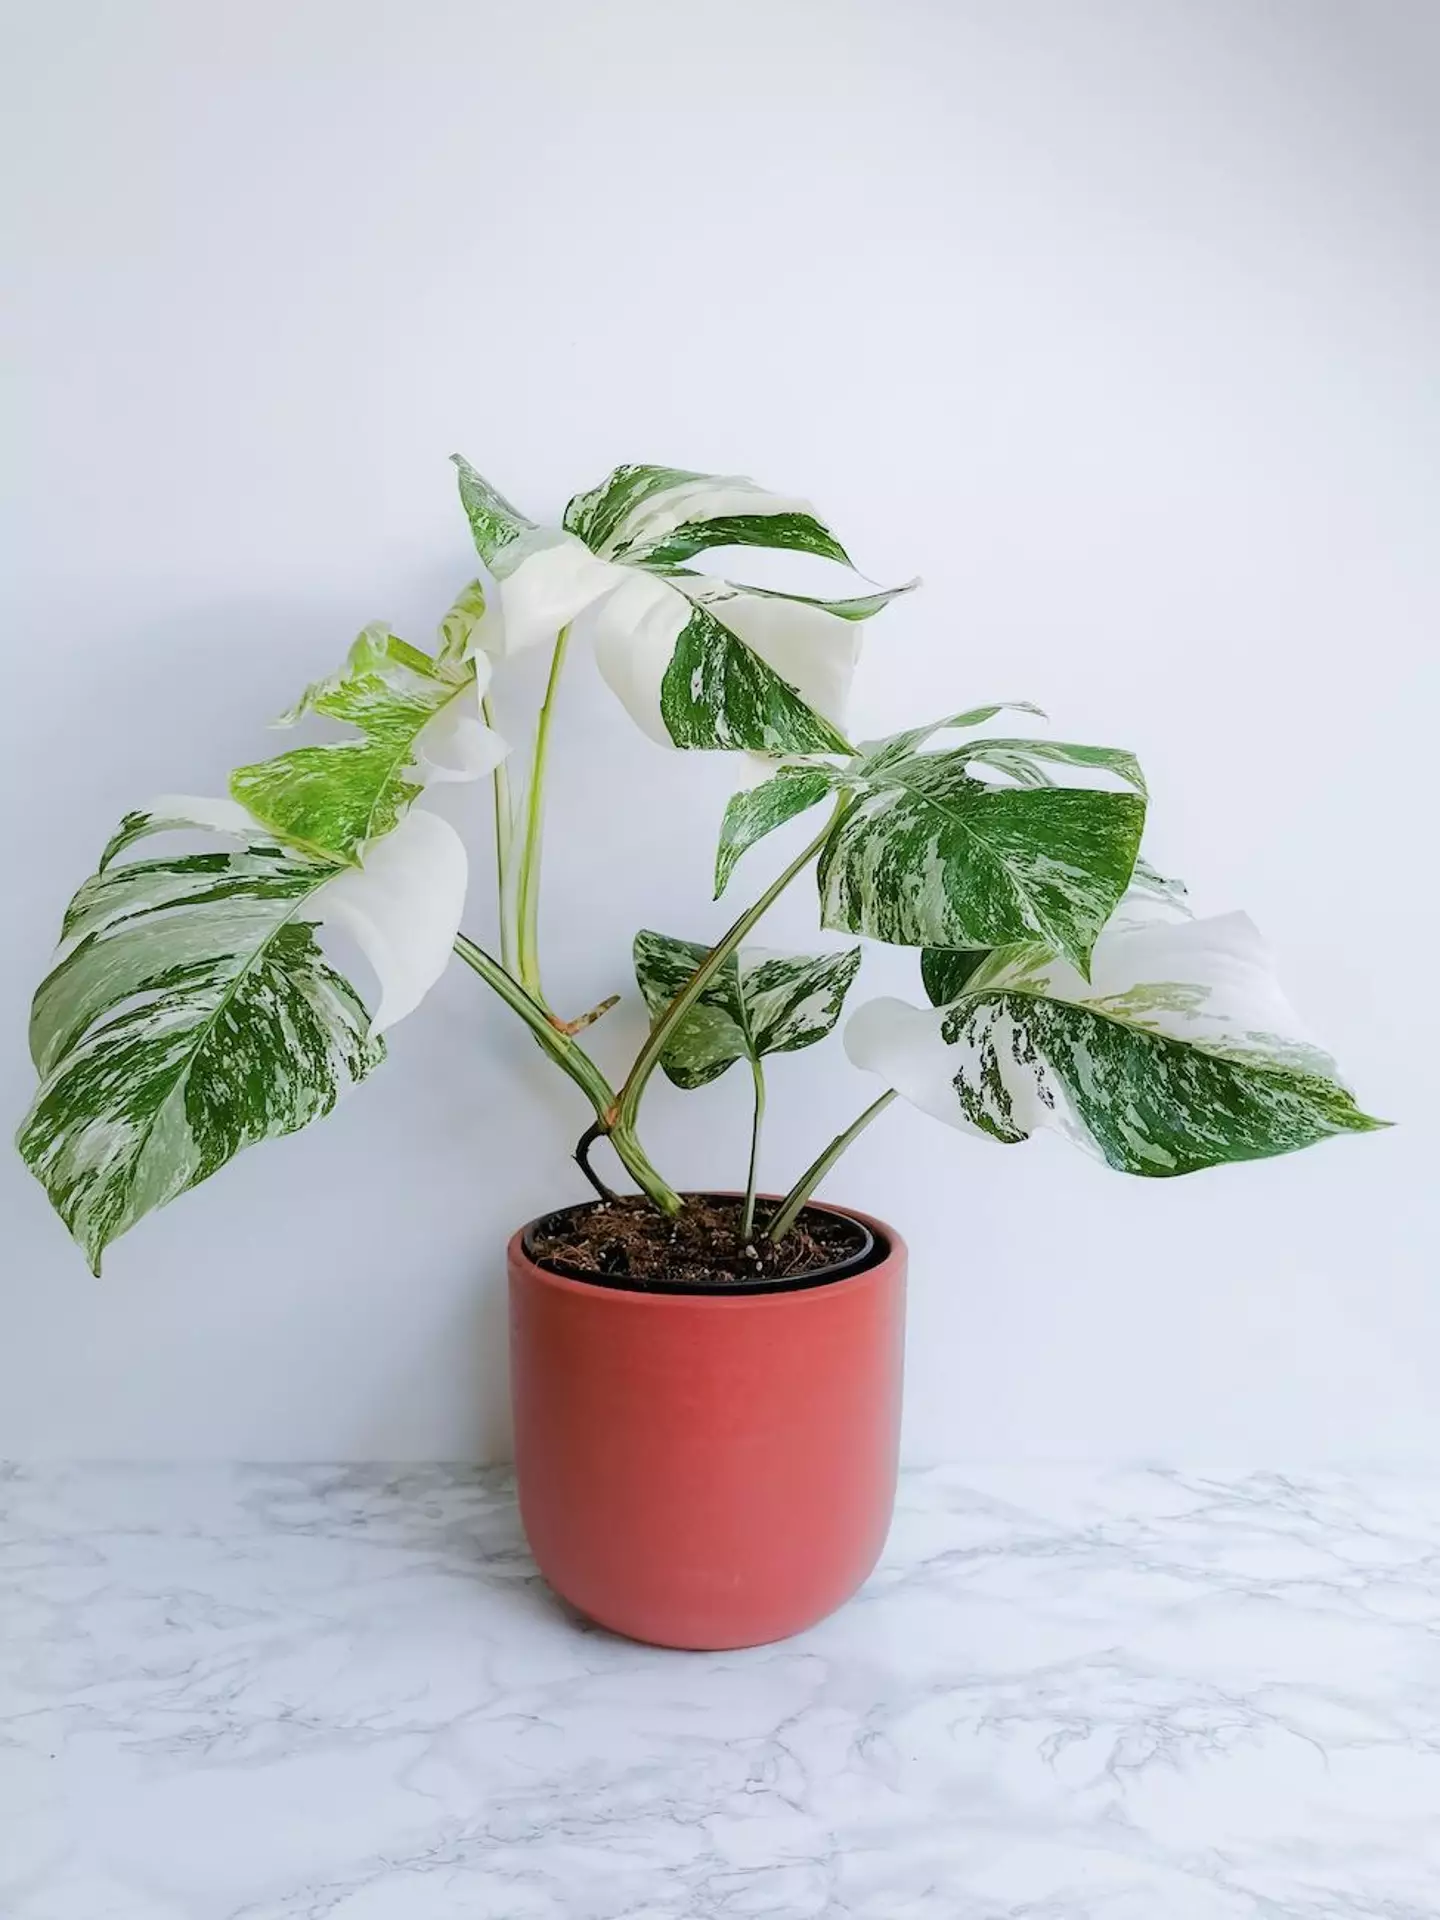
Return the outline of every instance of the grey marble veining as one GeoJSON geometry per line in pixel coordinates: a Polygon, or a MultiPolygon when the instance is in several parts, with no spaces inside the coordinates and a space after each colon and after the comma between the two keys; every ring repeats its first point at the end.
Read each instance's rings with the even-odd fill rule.
{"type": "Polygon", "coordinates": [[[505,1475],[443,1468],[34,1469],[0,1481],[0,1913],[10,1920],[840,1920],[1433,1920],[1440,1915],[1440,1481],[1368,1476],[1030,1470],[941,1471],[908,1477],[884,1565],[854,1604],[800,1640],[750,1652],[696,1656],[637,1647],[584,1625],[547,1594],[527,1558],[505,1475]]]}

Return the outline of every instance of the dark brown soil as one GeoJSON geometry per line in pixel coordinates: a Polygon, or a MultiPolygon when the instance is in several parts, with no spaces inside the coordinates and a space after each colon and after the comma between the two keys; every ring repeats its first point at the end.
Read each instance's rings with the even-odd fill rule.
{"type": "Polygon", "coordinates": [[[690,1195],[680,1215],[666,1217],[640,1195],[567,1208],[538,1220],[527,1239],[526,1250],[540,1265],[594,1279],[602,1284],[644,1291],[776,1290],[805,1284],[824,1269],[851,1262],[858,1271],[872,1243],[868,1230],[848,1217],[817,1207],[807,1207],[777,1248],[759,1236],[769,1209],[763,1201],[757,1210],[757,1234],[747,1246],[739,1238],[742,1202],[731,1196],[690,1195]]]}

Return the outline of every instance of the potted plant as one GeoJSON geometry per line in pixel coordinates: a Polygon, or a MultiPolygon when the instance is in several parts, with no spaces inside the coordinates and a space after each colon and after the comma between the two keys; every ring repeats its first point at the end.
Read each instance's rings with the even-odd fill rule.
{"type": "Polygon", "coordinates": [[[18,1145],[96,1272],[108,1243],[255,1142],[304,1127],[383,1061],[385,1030],[416,1007],[453,953],[500,997],[589,1104],[575,1156],[595,1195],[521,1228],[509,1246],[518,1474],[523,1518],[541,1569],[585,1613],[636,1638],[693,1647],[749,1644],[793,1633],[844,1600],[874,1564],[891,1513],[899,1404],[904,1245],[891,1227],[812,1197],[847,1145],[899,1096],[963,1131],[1008,1144],[1054,1125],[1122,1172],[1165,1177],[1374,1128],[1295,1020],[1246,917],[1190,918],[1182,891],[1140,857],[1146,786],[1131,753],[987,726],[1028,704],[986,704],[881,740],[853,743],[844,711],[863,624],[913,585],[823,599],[734,584],[688,564],[705,549],[762,546],[852,563],[811,506],[738,479],[632,465],[572,500],[558,529],[534,525],[459,459],[460,495],[492,587],[468,584],[444,618],[433,654],[368,626],[336,673],[307,687],[283,724],[314,714],[345,724],[343,740],[299,746],[233,772],[225,799],[163,797],[125,816],[63,917],[61,955],[35,996],[30,1040],[41,1082],[18,1145]],[[567,1019],[546,998],[537,941],[546,776],[557,691],[576,622],[591,634],[601,673],[643,731],[664,747],[734,752],[745,773],[721,820],[714,885],[723,894],[748,848],[804,813],[815,832],[711,947],[648,929],[635,939],[634,969],[653,1024],[623,1079],[605,1075],[586,1034],[618,996],[567,1019]],[[878,999],[850,1016],[844,1044],[880,1089],[778,1197],[756,1192],[766,1060],[816,1043],[838,1024],[861,949],[778,955],[748,945],[769,905],[801,879],[816,885],[823,927],[917,949],[925,1005],[878,999]],[[754,1079],[754,1124],[744,1193],[678,1194],[642,1143],[641,1103],[655,1070],[696,1089],[742,1061],[754,1079]],[[456,830],[421,803],[432,781],[491,779],[500,937],[493,953],[460,930],[468,862],[456,830]],[[492,670],[532,644],[551,649],[524,784],[514,784],[489,701],[492,670]],[[379,981],[370,1005],[317,935],[350,935],[379,981]],[[616,1195],[594,1160],[605,1140],[639,1192],[616,1195]],[[141,843],[173,832],[207,835],[203,849],[150,853],[141,843]]]}

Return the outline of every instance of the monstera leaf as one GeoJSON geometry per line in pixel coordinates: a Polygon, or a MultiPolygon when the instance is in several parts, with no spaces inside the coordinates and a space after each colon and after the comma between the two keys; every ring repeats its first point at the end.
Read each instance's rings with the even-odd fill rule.
{"type": "MultiPolygon", "coordinates": [[[[820,856],[818,875],[824,925],[900,944],[963,950],[1037,939],[1084,969],[1091,946],[1131,880],[1146,808],[1139,794],[1088,788],[1004,785],[974,778],[970,770],[994,743],[976,739],[939,751],[921,751],[933,729],[919,729],[876,744],[839,772],[839,785],[852,799],[820,856]]],[[[1140,777],[1131,757],[1116,750],[1011,742],[1004,745],[1086,758],[1135,783],[1140,777]]],[[[982,707],[942,725],[961,728],[997,711],[982,707]]]]}
{"type": "Polygon", "coordinates": [[[162,801],[128,818],[96,873],[77,893],[63,921],[64,955],[36,993],[30,1043],[41,1083],[18,1145],[97,1273],[104,1248],[143,1215],[203,1181],[250,1143],[295,1131],[329,1111],[345,1087],[366,1077],[383,1058],[382,1032],[416,1006],[449,958],[466,887],[465,850],[449,824],[425,812],[412,813],[355,868],[278,845],[237,803],[162,801]],[[116,863],[132,842],[150,832],[221,825],[243,843],[237,849],[116,863]],[[354,986],[323,955],[315,937],[321,922],[348,932],[373,965],[382,991],[372,1019],[354,986]]]}
{"type": "Polygon", "coordinates": [[[754,589],[695,573],[680,563],[710,546],[752,545],[806,552],[849,565],[848,554],[806,502],[771,493],[752,482],[653,466],[619,467],[598,487],[571,500],[560,529],[537,527],[513,508],[458,455],[461,495],[479,552],[499,582],[503,621],[486,620],[477,643],[510,652],[550,639],[586,609],[594,608],[596,659],[604,678],[645,732],[662,745],[691,749],[741,749],[767,754],[849,752],[843,716],[858,650],[858,624],[914,585],[834,600],[754,589]]]}
{"type": "Polygon", "coordinates": [[[410,805],[432,779],[475,778],[495,765],[505,748],[480,720],[479,693],[490,665],[464,658],[485,602],[472,585],[447,614],[435,660],[375,625],[361,633],[340,672],[309,687],[287,720],[312,711],[358,728],[355,739],[298,748],[235,773],[230,800],[166,798],[126,817],[62,922],[63,955],[35,995],[30,1044],[42,1082],[19,1138],[19,1148],[97,1271],[103,1249],[143,1215],[208,1177],[248,1144],[295,1131],[324,1113],[383,1059],[382,1033],[416,1006],[445,966],[457,931],[468,879],[465,849],[448,823],[410,805]],[[372,1015],[354,986],[322,952],[316,933],[323,926],[348,934],[371,964],[381,989],[372,1015]],[[123,860],[137,841],[171,830],[225,834],[228,850],[123,860]]]}
{"type": "MultiPolygon", "coordinates": [[[[771,1054],[796,1051],[819,1041],[834,1028],[860,963],[859,947],[834,954],[800,955],[745,948],[728,958],[678,1025],[659,1063],[673,1083],[688,1090],[708,1084],[742,1058],[754,1063],[771,1054]]],[[[635,975],[652,1017],[658,1019],[709,952],[707,946],[646,930],[635,936],[634,951],[635,975]]]]}
{"type": "Polygon", "coordinates": [[[1107,931],[1132,930],[1164,920],[1187,920],[1195,918],[1188,899],[1188,889],[1183,881],[1163,875],[1141,855],[1136,861],[1130,884],[1109,923],[1107,931]]]}
{"type": "MultiPolygon", "coordinates": [[[[766,778],[732,795],[723,820],[716,864],[716,896],[722,893],[742,853],[774,829],[838,791],[861,795],[878,790],[939,732],[977,726],[1008,710],[1044,717],[1041,709],[1028,702],[993,703],[865,745],[848,761],[791,758],[784,761],[766,778]]],[[[1010,783],[1026,787],[1055,784],[1045,763],[1117,776],[1143,796],[1147,790],[1137,760],[1128,750],[1046,740],[998,739],[983,736],[964,741],[951,750],[957,766],[987,765],[1002,773],[1010,783]]]]}
{"type": "Polygon", "coordinates": [[[1167,920],[1103,933],[1093,949],[1089,981],[1062,960],[1029,947],[993,954],[949,1006],[924,1011],[896,1000],[873,1001],[853,1015],[844,1038],[853,1062],[881,1076],[911,1103],[948,1123],[1008,1143],[1024,1140],[1040,1126],[1055,1126],[1119,1170],[1146,1176],[1176,1175],[1221,1163],[1271,1156],[1304,1147],[1332,1134],[1371,1130],[1383,1124],[1362,1113],[1336,1077],[1334,1062],[1308,1040],[1279,988],[1257,930],[1243,913],[1202,920],[1167,920]]]}
{"type": "Polygon", "coordinates": [[[1144,785],[1133,756],[1121,750],[1052,742],[967,740],[941,751],[924,750],[936,731],[981,724],[1003,709],[990,705],[873,743],[844,763],[801,759],[783,763],[767,781],[732,796],[723,819],[716,868],[717,891],[723,888],[741,854],[764,835],[830,795],[841,796],[841,814],[819,857],[818,877],[824,925],[898,944],[954,950],[980,950],[1036,939],[1084,967],[1091,945],[1130,883],[1146,809],[1141,793],[1039,785],[1021,769],[1047,761],[1115,774],[1137,789],[1144,785]],[[1005,749],[996,765],[1006,782],[977,779],[969,771],[997,747],[1005,749]]]}
{"type": "Polygon", "coordinates": [[[984,948],[964,948],[956,949],[926,948],[921,951],[920,962],[922,984],[931,1006],[942,1006],[957,997],[982,965],[990,958],[992,950],[984,948]]]}
{"type": "Polygon", "coordinates": [[[446,617],[440,657],[435,659],[391,634],[383,623],[369,626],[358,636],[340,672],[311,685],[278,724],[289,726],[311,712],[358,728],[358,738],[296,748],[260,763],[239,768],[230,778],[231,794],[257,819],[284,840],[322,856],[356,863],[369,843],[390,832],[426,785],[434,781],[473,780],[493,770],[506,753],[505,743],[481,721],[479,700],[490,674],[490,660],[458,658],[485,609],[472,586],[446,617]]]}
{"type": "Polygon", "coordinates": [[[840,783],[840,769],[827,763],[784,763],[767,780],[731,795],[725,811],[716,855],[714,897],[721,897],[742,854],[764,836],[833,795],[840,783]]]}
{"type": "MultiPolygon", "coordinates": [[[[1164,877],[1143,858],[1137,858],[1130,884],[1106,926],[1106,933],[1149,925],[1160,919],[1191,919],[1184,882],[1164,877]]],[[[920,952],[921,981],[931,1006],[944,1006],[958,997],[982,965],[991,958],[992,949],[952,949],[926,948],[920,952]]]]}

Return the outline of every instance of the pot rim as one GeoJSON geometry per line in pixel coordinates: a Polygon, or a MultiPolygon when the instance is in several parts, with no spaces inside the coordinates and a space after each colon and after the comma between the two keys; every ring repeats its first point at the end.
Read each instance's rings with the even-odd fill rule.
{"type": "MultiPolygon", "coordinates": [[[[866,1235],[865,1243],[855,1254],[800,1275],[739,1284],[729,1288],[702,1287],[690,1283],[665,1281],[637,1284],[621,1276],[609,1276],[535,1256],[531,1246],[535,1229],[558,1214],[580,1210],[597,1202],[579,1202],[538,1215],[514,1233],[510,1245],[511,1257],[518,1255],[532,1271],[546,1280],[592,1292],[622,1295],[632,1300],[679,1301],[734,1307],[750,1300],[817,1292],[839,1285],[861,1281],[885,1265],[901,1244],[898,1236],[884,1222],[854,1209],[811,1199],[805,1209],[841,1217],[859,1225],[866,1235]]],[[[696,1198],[736,1198],[735,1189],[695,1190],[696,1198]]],[[[760,1194],[759,1199],[778,1202],[782,1195],[760,1194]]]]}

